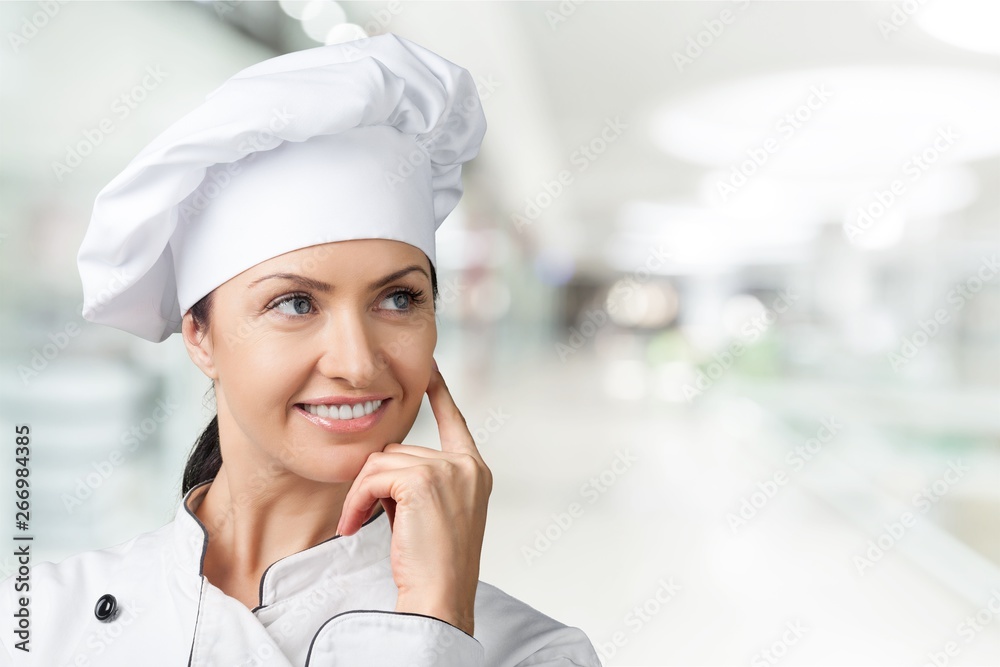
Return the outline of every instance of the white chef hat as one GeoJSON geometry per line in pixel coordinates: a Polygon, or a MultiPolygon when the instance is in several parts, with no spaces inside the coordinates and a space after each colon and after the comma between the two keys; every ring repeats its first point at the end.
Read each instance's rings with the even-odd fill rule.
{"type": "Polygon", "coordinates": [[[180,329],[181,317],[194,303],[230,278],[265,260],[296,249],[334,241],[367,238],[396,239],[420,248],[435,267],[434,233],[462,196],[461,166],[477,155],[487,125],[470,72],[406,39],[390,34],[284,54],[240,71],[208,95],[206,101],[176,122],[149,144],[97,195],[90,224],[77,257],[84,291],[83,317],[159,342],[180,329]]]}

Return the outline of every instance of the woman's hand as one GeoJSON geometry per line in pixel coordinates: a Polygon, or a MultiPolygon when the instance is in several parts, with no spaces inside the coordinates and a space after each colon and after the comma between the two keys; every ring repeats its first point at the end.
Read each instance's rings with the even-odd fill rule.
{"type": "Polygon", "coordinates": [[[492,489],[492,474],[480,454],[463,416],[454,402],[439,371],[434,368],[427,392],[440,434],[441,452],[424,447],[393,443],[370,455],[346,496],[338,530],[341,535],[352,535],[373,513],[380,500],[385,508],[392,528],[391,563],[394,579],[399,590],[396,611],[419,613],[441,619],[472,635],[474,630],[474,607],[486,521],[488,499],[492,489]]]}

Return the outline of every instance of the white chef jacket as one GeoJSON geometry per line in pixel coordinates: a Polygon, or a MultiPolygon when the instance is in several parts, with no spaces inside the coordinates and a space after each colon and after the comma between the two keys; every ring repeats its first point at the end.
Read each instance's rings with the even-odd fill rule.
{"type": "Polygon", "coordinates": [[[390,559],[391,526],[384,511],[369,519],[355,535],[332,538],[272,563],[260,580],[260,604],[253,611],[209,582],[202,572],[208,534],[194,512],[211,482],[205,482],[188,491],[172,522],[113,547],[74,555],[58,563],[39,563],[30,570],[30,653],[16,649],[12,617],[21,593],[14,593],[14,574],[0,584],[0,663],[41,667],[137,666],[242,667],[529,667],[601,667],[593,647],[582,630],[562,624],[485,582],[477,583],[474,637],[435,617],[394,611],[398,590],[393,580],[390,559]],[[105,593],[113,595],[118,604],[112,617],[100,621],[94,608],[105,593]]]}

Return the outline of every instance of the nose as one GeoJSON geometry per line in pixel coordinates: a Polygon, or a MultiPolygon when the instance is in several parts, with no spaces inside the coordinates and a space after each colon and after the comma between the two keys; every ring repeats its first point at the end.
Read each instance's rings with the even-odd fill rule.
{"type": "Polygon", "coordinates": [[[381,352],[379,342],[369,322],[359,313],[341,311],[330,316],[325,326],[319,343],[322,347],[317,368],[320,373],[331,379],[342,379],[355,388],[367,387],[378,375],[385,363],[385,356],[381,352]]]}

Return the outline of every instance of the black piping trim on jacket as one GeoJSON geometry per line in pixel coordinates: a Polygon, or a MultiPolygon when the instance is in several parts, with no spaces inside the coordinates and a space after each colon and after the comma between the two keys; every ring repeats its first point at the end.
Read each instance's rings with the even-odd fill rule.
{"type": "Polygon", "coordinates": [[[431,619],[445,624],[458,630],[478,643],[481,643],[474,636],[452,624],[439,618],[419,613],[368,609],[363,610],[351,610],[339,613],[328,619],[322,624],[316,632],[311,640],[304,667],[309,667],[314,646],[316,639],[326,625],[340,617],[348,614],[367,613],[388,614],[421,617],[431,619]]]}
{"type": "MultiPolygon", "coordinates": [[[[251,613],[255,613],[266,606],[263,603],[263,591],[265,579],[268,572],[275,564],[295,554],[291,554],[281,558],[268,566],[262,574],[259,582],[258,601],[258,606],[251,610],[251,613]]],[[[370,524],[377,519],[380,515],[384,513],[384,508],[379,502],[379,509],[367,521],[362,524],[362,528],[370,524]]],[[[314,545],[310,548],[329,542],[344,536],[339,536],[335,535],[314,545]]],[[[295,553],[302,553],[301,551],[295,553]]]]}
{"type": "Polygon", "coordinates": [[[204,564],[206,556],[209,537],[207,529],[201,521],[191,510],[188,506],[187,497],[191,496],[193,491],[204,485],[210,484],[214,479],[208,480],[197,485],[190,490],[185,498],[182,499],[182,504],[185,510],[194,520],[201,529],[204,536],[202,551],[199,564],[199,576],[204,576],[204,564]]]}
{"type": "Polygon", "coordinates": [[[193,660],[193,652],[197,640],[199,623],[201,615],[206,581],[203,572],[209,536],[207,529],[197,516],[188,508],[187,498],[191,496],[193,491],[198,488],[213,481],[214,480],[207,480],[190,489],[186,497],[182,498],[182,504],[185,510],[195,521],[202,531],[204,536],[202,551],[199,564],[199,575],[201,578],[199,589],[198,609],[197,610],[189,655],[188,667],[191,667],[193,660]]]}
{"type": "Polygon", "coordinates": [[[191,647],[189,655],[188,667],[192,667],[193,657],[193,651],[197,641],[199,623],[202,612],[202,608],[204,597],[205,580],[203,577],[199,589],[199,600],[194,629],[191,642],[191,647]]]}

